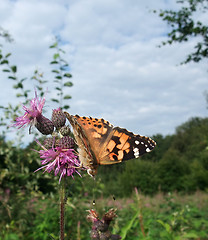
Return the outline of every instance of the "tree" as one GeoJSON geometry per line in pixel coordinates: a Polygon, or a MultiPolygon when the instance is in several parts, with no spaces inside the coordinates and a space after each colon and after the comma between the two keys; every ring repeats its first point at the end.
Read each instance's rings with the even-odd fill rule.
{"type": "Polygon", "coordinates": [[[180,64],[185,64],[191,62],[198,62],[205,58],[208,58],[208,25],[198,19],[199,14],[207,12],[208,8],[208,0],[179,0],[176,2],[183,5],[180,10],[176,11],[170,10],[160,10],[159,15],[163,21],[167,22],[171,29],[171,30],[168,34],[168,40],[162,43],[162,45],[171,44],[177,42],[181,43],[182,42],[186,42],[193,38],[200,38],[194,47],[194,51],[188,55],[184,61],[180,64]]]}

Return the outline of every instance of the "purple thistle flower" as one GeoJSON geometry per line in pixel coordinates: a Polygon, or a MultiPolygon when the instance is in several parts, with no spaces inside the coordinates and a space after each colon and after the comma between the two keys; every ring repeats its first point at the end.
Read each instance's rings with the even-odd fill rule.
{"type": "Polygon", "coordinates": [[[60,174],[59,182],[60,184],[61,178],[67,176],[71,176],[73,179],[73,174],[76,173],[80,175],[81,176],[79,172],[77,171],[77,167],[80,167],[80,163],[77,156],[74,154],[74,150],[72,149],[64,149],[60,147],[50,148],[52,149],[47,149],[37,140],[35,141],[41,146],[43,150],[37,151],[40,155],[42,165],[44,165],[35,171],[35,172],[41,169],[45,168],[45,173],[46,171],[49,173],[52,171],[54,171],[55,176],[59,174],[60,174]]]}
{"type": "Polygon", "coordinates": [[[25,111],[24,115],[16,118],[15,123],[11,126],[16,126],[19,128],[20,128],[26,125],[30,125],[31,126],[36,124],[37,120],[37,118],[41,116],[42,114],[42,110],[45,103],[45,98],[41,98],[39,99],[37,95],[37,93],[35,90],[35,98],[33,98],[30,102],[30,106],[29,108],[23,105],[23,110],[25,111]]]}

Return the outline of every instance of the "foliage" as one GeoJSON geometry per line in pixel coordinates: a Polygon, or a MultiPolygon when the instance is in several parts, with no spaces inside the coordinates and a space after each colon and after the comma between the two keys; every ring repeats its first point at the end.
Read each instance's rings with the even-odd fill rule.
{"type": "MultiPolygon", "coordinates": [[[[113,205],[118,208],[117,217],[113,224],[113,228],[114,234],[121,234],[124,240],[149,239],[147,240],[164,239],[178,240],[181,239],[207,239],[208,217],[208,212],[207,205],[208,201],[207,194],[203,194],[199,192],[191,196],[187,196],[175,194],[171,194],[163,195],[160,193],[152,198],[143,196],[140,193],[138,197],[133,196],[129,199],[125,198],[116,200],[112,203],[107,199],[98,199],[94,208],[102,214],[106,209],[110,209],[113,205]]],[[[22,191],[16,196],[10,193],[4,194],[4,205],[2,205],[3,201],[1,196],[1,206],[0,210],[1,216],[0,226],[1,230],[0,235],[0,240],[11,239],[25,239],[29,240],[50,239],[51,235],[54,239],[58,239],[58,235],[59,229],[57,228],[59,219],[57,218],[58,202],[57,194],[48,196],[44,195],[39,192],[34,192],[26,196],[22,191]],[[6,208],[9,203],[13,205],[10,210],[11,219],[6,208]]],[[[87,212],[86,210],[90,208],[90,204],[93,199],[83,196],[79,198],[78,197],[68,198],[66,206],[66,230],[70,229],[66,234],[66,239],[90,239],[90,232],[91,224],[86,220],[87,212]]]]}
{"type": "Polygon", "coordinates": [[[63,102],[64,100],[67,101],[72,98],[71,97],[69,94],[64,95],[64,88],[71,87],[73,86],[73,83],[70,81],[69,80],[72,76],[68,71],[69,69],[69,65],[66,60],[63,59],[62,55],[66,53],[59,47],[59,41],[56,37],[56,42],[52,45],[50,47],[51,49],[55,49],[56,52],[54,53],[53,57],[53,61],[50,62],[50,64],[54,65],[54,69],[52,71],[55,75],[55,79],[54,81],[57,85],[55,89],[56,89],[57,93],[57,96],[59,96],[59,99],[55,98],[51,99],[53,101],[57,103],[58,103],[59,107],[60,107],[67,110],[69,107],[69,105],[67,104],[63,106],[63,102]]]}
{"type": "Polygon", "coordinates": [[[208,4],[207,0],[181,0],[177,3],[183,4],[180,10],[176,11],[170,10],[160,10],[159,15],[162,19],[164,21],[168,23],[172,30],[168,34],[168,40],[162,43],[163,45],[170,44],[177,42],[181,43],[182,42],[186,42],[193,38],[197,38],[198,42],[195,46],[195,51],[188,55],[183,63],[187,63],[192,61],[194,62],[198,62],[205,58],[205,60],[208,56],[208,25],[202,22],[198,17],[198,20],[196,16],[198,12],[198,14],[207,12],[208,8],[208,4]]]}

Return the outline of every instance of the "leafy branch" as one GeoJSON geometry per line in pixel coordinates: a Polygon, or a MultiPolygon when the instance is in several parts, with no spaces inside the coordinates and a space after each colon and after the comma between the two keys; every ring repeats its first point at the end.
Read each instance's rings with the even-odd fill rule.
{"type": "Polygon", "coordinates": [[[53,56],[53,61],[50,62],[50,64],[54,66],[54,69],[52,71],[55,75],[54,84],[55,82],[56,86],[55,88],[58,93],[57,92],[57,96],[59,96],[59,98],[52,98],[51,100],[54,102],[58,103],[61,108],[66,110],[70,107],[68,104],[62,105],[64,104],[64,100],[68,100],[71,99],[71,96],[67,94],[65,96],[64,91],[64,89],[67,87],[72,87],[73,85],[74,84],[70,81],[69,80],[72,76],[70,72],[69,74],[69,66],[66,60],[63,59],[62,55],[65,54],[64,50],[63,50],[59,47],[60,41],[57,37],[56,40],[54,44],[49,47],[56,50],[53,56]]]}
{"type": "MultiPolygon", "coordinates": [[[[168,40],[163,42],[162,41],[162,45],[173,44],[171,43],[177,42],[182,43],[180,42],[185,42],[189,41],[193,37],[202,39],[198,41],[194,47],[195,50],[187,56],[185,60],[180,64],[185,64],[191,62],[198,62],[205,58],[208,58],[208,25],[196,20],[194,15],[196,12],[203,13],[207,12],[208,4],[207,0],[181,0],[176,2],[180,4],[184,4],[179,11],[167,10],[159,10],[159,16],[164,21],[170,26],[172,30],[168,34],[168,40]]],[[[158,13],[155,10],[154,13],[158,13]]]]}

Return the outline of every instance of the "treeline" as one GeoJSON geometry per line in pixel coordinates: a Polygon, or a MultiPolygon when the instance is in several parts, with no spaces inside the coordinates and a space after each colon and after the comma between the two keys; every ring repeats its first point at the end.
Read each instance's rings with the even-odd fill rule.
{"type": "MultiPolygon", "coordinates": [[[[100,166],[95,180],[90,177],[84,172],[82,178],[76,175],[75,180],[69,179],[69,195],[91,195],[92,191],[94,196],[104,195],[105,196],[114,195],[118,197],[130,196],[136,186],[142,193],[153,195],[159,191],[166,192],[178,191],[189,193],[198,190],[206,191],[208,188],[208,118],[193,118],[188,121],[177,128],[175,134],[166,136],[158,134],[152,137],[157,143],[156,148],[150,153],[140,158],[109,166],[100,166]]],[[[40,191],[44,193],[57,192],[58,178],[51,174],[39,172],[34,173],[35,170],[40,167],[40,162],[39,155],[31,149],[38,149],[37,143],[31,143],[26,149],[19,149],[1,139],[0,142],[0,167],[1,171],[0,178],[1,192],[9,189],[14,193],[20,190],[29,191],[40,191]]]]}
{"type": "Polygon", "coordinates": [[[175,135],[165,136],[165,137],[159,134],[152,137],[157,143],[157,147],[150,153],[138,159],[126,162],[123,166],[106,167],[101,169],[100,173],[103,179],[105,179],[105,189],[120,196],[130,195],[134,187],[136,187],[145,194],[153,194],[159,191],[165,192],[180,191],[189,193],[198,190],[208,190],[208,118],[193,118],[188,121],[177,128],[175,135]]]}

